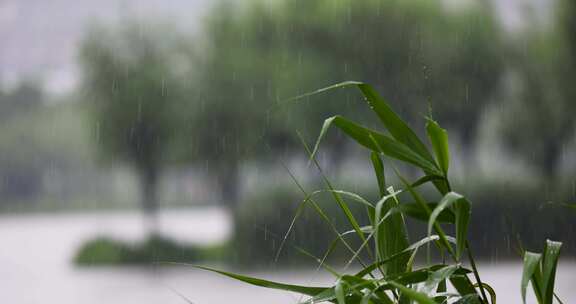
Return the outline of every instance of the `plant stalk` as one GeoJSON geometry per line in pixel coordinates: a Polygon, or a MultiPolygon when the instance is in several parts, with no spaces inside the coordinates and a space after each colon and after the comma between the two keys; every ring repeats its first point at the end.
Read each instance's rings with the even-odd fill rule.
{"type": "Polygon", "coordinates": [[[472,254],[468,240],[467,239],[465,244],[466,248],[466,252],[467,250],[469,260],[472,267],[473,273],[479,287],[480,287],[480,292],[482,297],[482,301],[486,304],[489,304],[489,302],[483,287],[483,283],[482,282],[478,271],[476,265],[475,261],[472,254]]]}

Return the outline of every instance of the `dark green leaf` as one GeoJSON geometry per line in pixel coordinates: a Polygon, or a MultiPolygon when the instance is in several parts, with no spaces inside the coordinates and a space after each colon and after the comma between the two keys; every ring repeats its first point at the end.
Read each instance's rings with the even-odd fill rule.
{"type": "Polygon", "coordinates": [[[462,295],[467,295],[472,294],[477,295],[475,288],[466,275],[454,275],[450,277],[450,281],[451,283],[458,292],[462,295]]]}

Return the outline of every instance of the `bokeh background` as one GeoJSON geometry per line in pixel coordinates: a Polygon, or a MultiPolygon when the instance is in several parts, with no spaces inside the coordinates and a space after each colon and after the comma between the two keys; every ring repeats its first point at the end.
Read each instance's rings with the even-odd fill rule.
{"type": "MultiPolygon", "coordinates": [[[[142,1],[0,0],[0,287],[1,303],[186,303],[182,295],[195,303],[252,302],[296,303],[297,296],[254,288],[187,267],[161,264],[167,261],[211,265],[290,282],[329,281],[328,275],[314,272],[314,261],[298,252],[299,246],[320,256],[334,239],[330,229],[310,210],[305,211],[279,258],[275,258],[280,239],[287,230],[305,191],[323,188],[318,170],[308,166],[305,145],[313,143],[325,118],[340,113],[368,125],[374,124],[374,118],[356,90],[341,90],[286,103],[288,98],[349,79],[372,83],[400,114],[421,131],[428,114],[450,131],[454,187],[473,201],[473,217],[470,236],[488,280],[493,282],[504,303],[519,303],[520,248],[540,251],[545,238],[564,241],[557,291],[567,302],[576,301],[576,293],[570,285],[576,278],[576,210],[562,206],[576,201],[576,2],[569,0],[318,0],[251,1],[166,0],[142,1]]],[[[341,189],[352,190],[374,199],[378,195],[367,153],[334,131],[329,134],[317,156],[325,174],[341,189]]],[[[337,227],[348,230],[333,201],[320,200],[337,227]]],[[[344,250],[332,256],[334,264],[346,257],[344,250]]],[[[417,178],[417,172],[405,170],[406,175],[417,178]]]]}

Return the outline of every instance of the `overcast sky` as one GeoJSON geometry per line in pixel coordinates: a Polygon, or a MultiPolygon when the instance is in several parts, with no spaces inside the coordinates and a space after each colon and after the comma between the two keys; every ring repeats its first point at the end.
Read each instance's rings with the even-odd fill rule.
{"type": "MultiPolygon", "coordinates": [[[[118,21],[120,17],[147,18],[173,21],[186,29],[195,30],[214,0],[94,0],[0,0],[0,83],[11,85],[24,78],[34,77],[44,82],[48,90],[54,93],[67,92],[76,85],[76,58],[77,44],[88,26],[94,22],[109,23],[118,21]]],[[[509,28],[517,27],[520,23],[522,7],[528,0],[495,0],[503,22],[509,28]]],[[[537,3],[540,12],[553,0],[530,0],[537,3]]]]}

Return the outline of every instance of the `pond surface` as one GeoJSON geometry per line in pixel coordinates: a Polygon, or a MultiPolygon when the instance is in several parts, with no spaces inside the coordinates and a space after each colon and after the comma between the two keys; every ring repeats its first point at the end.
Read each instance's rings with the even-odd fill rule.
{"type": "MultiPolygon", "coordinates": [[[[135,240],[143,237],[143,232],[140,213],[122,213],[60,214],[0,216],[0,303],[42,304],[93,304],[125,304],[129,303],[148,304],[187,303],[179,295],[183,295],[196,304],[231,303],[297,303],[299,295],[252,287],[217,275],[185,267],[174,267],[158,269],[125,268],[76,268],[70,262],[76,250],[86,240],[102,234],[128,240],[135,240]]],[[[191,210],[177,210],[164,212],[161,217],[161,230],[177,239],[202,244],[216,243],[225,240],[230,233],[230,217],[219,208],[203,208],[191,210]]],[[[498,296],[498,303],[521,303],[519,295],[519,285],[521,274],[521,265],[512,263],[481,263],[482,278],[495,286],[498,296]]],[[[309,271],[271,271],[250,274],[285,282],[326,284],[332,281],[326,274],[309,271]]],[[[558,271],[557,292],[567,303],[576,303],[576,263],[564,260],[558,271]]]]}

